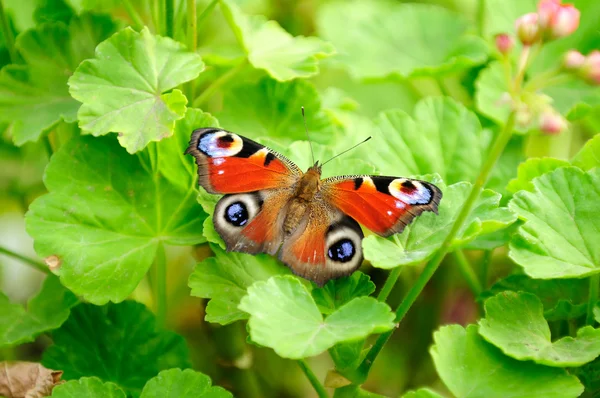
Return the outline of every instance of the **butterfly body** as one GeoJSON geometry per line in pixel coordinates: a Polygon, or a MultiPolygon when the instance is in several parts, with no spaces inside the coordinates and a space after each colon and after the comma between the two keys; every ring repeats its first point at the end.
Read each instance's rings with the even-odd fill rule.
{"type": "Polygon", "coordinates": [[[198,166],[199,184],[210,193],[225,194],[216,205],[213,220],[215,229],[223,239],[228,250],[254,254],[263,252],[276,255],[297,274],[321,285],[331,279],[350,274],[359,267],[363,260],[361,242],[364,236],[357,221],[381,236],[387,236],[399,232],[415,217],[424,211],[437,211],[442,192],[434,185],[423,181],[403,178],[353,175],[321,179],[321,165],[317,162],[304,173],[293,163],[281,155],[251,140],[225,130],[214,128],[202,128],[194,131],[187,152],[195,157],[198,166]]]}

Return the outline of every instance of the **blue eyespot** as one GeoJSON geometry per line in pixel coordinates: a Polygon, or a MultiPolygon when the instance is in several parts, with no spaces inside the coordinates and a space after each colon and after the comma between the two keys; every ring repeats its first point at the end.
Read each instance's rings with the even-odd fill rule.
{"type": "Polygon", "coordinates": [[[247,209],[243,202],[235,202],[227,207],[225,211],[225,220],[231,224],[238,227],[245,225],[247,223],[249,218],[247,209]]]}
{"type": "Polygon", "coordinates": [[[328,253],[328,257],[334,261],[341,262],[346,262],[351,261],[354,256],[355,250],[353,242],[349,239],[341,239],[329,247],[328,253]]]}

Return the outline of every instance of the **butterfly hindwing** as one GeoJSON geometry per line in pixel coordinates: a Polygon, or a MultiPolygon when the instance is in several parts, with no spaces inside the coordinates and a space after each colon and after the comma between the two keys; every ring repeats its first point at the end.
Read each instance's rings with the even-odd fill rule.
{"type": "Polygon", "coordinates": [[[295,183],[302,174],[301,170],[293,163],[283,156],[258,143],[249,139],[219,128],[203,128],[193,131],[189,146],[186,152],[191,154],[195,157],[198,167],[199,183],[208,193],[242,193],[274,188],[287,187],[295,183]]]}
{"type": "Polygon", "coordinates": [[[282,188],[245,193],[225,195],[217,204],[213,216],[213,225],[226,244],[227,250],[252,254],[263,253],[276,254],[283,240],[282,225],[285,214],[283,210],[287,204],[293,192],[290,188],[282,188]]]}
{"type": "Polygon", "coordinates": [[[322,200],[315,200],[309,205],[306,215],[292,234],[285,238],[280,253],[280,259],[291,268],[294,273],[321,285],[325,284],[328,280],[351,274],[361,265],[363,259],[361,242],[364,236],[359,224],[353,219],[322,200]]]}
{"type": "Polygon", "coordinates": [[[339,209],[372,231],[382,236],[388,236],[402,231],[413,219],[424,211],[436,212],[443,193],[434,185],[424,181],[406,178],[358,175],[356,176],[343,176],[327,178],[323,181],[322,192],[323,197],[339,209]]]}

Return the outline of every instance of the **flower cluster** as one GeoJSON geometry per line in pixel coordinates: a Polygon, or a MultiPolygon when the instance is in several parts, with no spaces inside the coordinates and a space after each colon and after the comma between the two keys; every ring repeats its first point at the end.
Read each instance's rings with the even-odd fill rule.
{"type": "Polygon", "coordinates": [[[600,51],[593,51],[586,56],[575,50],[568,51],[564,56],[561,64],[555,70],[532,77],[524,84],[525,72],[532,59],[542,46],[548,42],[570,35],[577,30],[580,20],[580,12],[571,4],[563,4],[561,0],[540,0],[536,12],[523,15],[515,21],[515,34],[522,46],[518,61],[516,73],[512,74],[510,56],[515,46],[515,40],[511,35],[504,33],[496,35],[495,44],[504,62],[507,74],[511,79],[508,83],[511,90],[507,93],[516,115],[516,121],[523,127],[533,127],[533,122],[537,120],[536,126],[545,134],[555,134],[559,133],[567,128],[567,122],[551,105],[551,100],[546,96],[538,92],[542,89],[562,81],[566,78],[580,78],[592,85],[600,85],[600,51]]]}

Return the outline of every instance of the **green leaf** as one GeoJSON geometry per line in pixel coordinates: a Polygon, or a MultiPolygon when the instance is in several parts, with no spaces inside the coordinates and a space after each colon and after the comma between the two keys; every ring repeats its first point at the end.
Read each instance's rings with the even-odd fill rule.
{"type": "Polygon", "coordinates": [[[518,360],[532,360],[539,364],[556,367],[577,367],[594,360],[600,353],[600,330],[587,326],[578,330],[576,338],[566,336],[552,343],[550,329],[544,317],[542,302],[534,295],[530,293],[503,292],[485,301],[486,318],[480,320],[479,332],[485,339],[499,348],[506,354],[518,360]]]}
{"type": "Polygon", "coordinates": [[[46,278],[40,290],[36,296],[29,300],[27,310],[18,304],[12,304],[4,294],[0,293],[0,328],[0,346],[15,345],[34,340],[37,335],[57,328],[64,323],[69,316],[71,307],[78,303],[78,299],[69,291],[62,286],[58,278],[51,275],[46,278]]]}
{"type": "Polygon", "coordinates": [[[69,80],[70,92],[73,97],[82,103],[78,113],[79,125],[84,132],[98,136],[113,132],[119,132],[119,142],[131,153],[139,151],[152,141],[158,141],[173,134],[174,122],[184,116],[187,100],[179,90],[173,90],[170,94],[166,92],[183,83],[196,78],[204,68],[200,55],[186,51],[183,45],[171,39],[152,35],[146,27],[139,34],[130,28],[126,28],[98,45],[95,58],[82,62],[69,80]]]}
{"type": "Polygon", "coordinates": [[[504,291],[520,292],[528,292],[536,295],[542,302],[544,309],[544,317],[549,321],[569,319],[575,319],[585,314],[587,309],[588,295],[588,281],[584,279],[553,279],[549,280],[537,279],[533,279],[525,275],[510,275],[494,284],[488,291],[482,294],[482,298],[488,298],[504,291]]]}
{"type": "Polygon", "coordinates": [[[393,110],[383,112],[376,120],[379,129],[370,143],[365,145],[361,149],[364,156],[375,164],[383,175],[415,176],[436,173],[440,175],[445,182],[474,181],[486,152],[481,134],[481,127],[476,115],[461,104],[448,97],[429,97],[416,104],[413,118],[403,111],[393,110]],[[377,150],[377,156],[372,156],[374,146],[377,150]]]}
{"type": "MultiPolygon", "coordinates": [[[[404,229],[402,233],[385,239],[375,235],[370,235],[363,240],[363,246],[364,256],[376,267],[389,269],[402,265],[416,265],[430,258],[442,244],[450,230],[471,189],[471,184],[465,182],[452,185],[448,187],[438,184],[444,193],[439,208],[439,215],[429,212],[423,213],[404,229]]],[[[487,234],[501,229],[513,223],[516,218],[507,208],[498,207],[501,199],[500,195],[490,190],[484,190],[479,197],[473,210],[459,231],[453,243],[455,248],[464,246],[480,235],[487,234]]]]}
{"type": "Polygon", "coordinates": [[[514,397],[543,398],[566,398],[579,396],[583,391],[583,387],[575,376],[569,375],[563,370],[544,366],[529,362],[518,361],[502,354],[500,350],[485,341],[478,333],[478,327],[474,325],[468,326],[466,330],[461,326],[455,325],[441,327],[434,335],[434,345],[430,350],[437,372],[444,383],[455,396],[474,398],[504,398],[508,396],[514,397]]]}
{"type": "Polygon", "coordinates": [[[375,291],[376,286],[370,279],[368,275],[366,275],[361,272],[355,272],[349,276],[331,280],[324,287],[317,287],[312,290],[311,294],[321,313],[326,314],[331,314],[345,304],[357,297],[368,296],[375,291]]]}
{"type": "Polygon", "coordinates": [[[43,24],[18,36],[16,46],[25,62],[21,65],[9,65],[0,70],[0,122],[9,122],[12,126],[13,140],[17,146],[30,141],[37,141],[41,135],[62,120],[69,122],[75,121],[79,105],[68,93],[67,80],[82,60],[92,55],[96,44],[108,37],[117,28],[108,16],[85,15],[80,17],[74,17],[68,27],[61,23],[51,23],[43,24]]]}
{"type": "MultiPolygon", "coordinates": [[[[489,64],[479,75],[475,83],[476,91],[475,99],[477,108],[481,113],[490,118],[499,124],[504,124],[508,118],[511,108],[509,104],[505,104],[500,101],[505,93],[509,91],[505,80],[502,62],[496,61],[489,64]]],[[[519,125],[516,130],[520,130],[519,125]]]]}
{"type": "Polygon", "coordinates": [[[239,308],[250,315],[249,323],[250,335],[254,342],[274,349],[279,356],[295,359],[318,355],[338,343],[364,338],[373,333],[382,333],[394,327],[393,321],[394,315],[386,304],[369,297],[358,297],[343,306],[324,319],[306,287],[297,278],[290,276],[277,276],[265,281],[257,282],[248,289],[248,294],[241,300],[239,308]]]}
{"type": "Polygon", "coordinates": [[[311,139],[317,142],[331,142],[333,133],[333,127],[328,117],[321,109],[321,102],[318,93],[312,84],[303,80],[281,83],[266,77],[255,83],[249,83],[238,86],[226,92],[223,102],[223,110],[216,114],[222,126],[228,130],[250,138],[270,136],[280,139],[295,140],[306,138],[302,116],[300,110],[303,105],[305,109],[306,123],[311,135],[311,139]]]}
{"type": "Polygon", "coordinates": [[[83,377],[77,380],[72,380],[65,383],[57,385],[52,391],[52,397],[61,398],[85,397],[104,398],[126,398],[125,392],[116,384],[109,382],[104,383],[96,377],[83,377]]]}
{"type": "Polygon", "coordinates": [[[257,281],[264,281],[275,275],[290,274],[289,269],[274,257],[266,254],[252,255],[234,252],[229,253],[215,246],[211,246],[216,256],[204,260],[196,266],[189,279],[189,284],[192,296],[210,299],[206,309],[206,321],[225,325],[235,321],[248,318],[248,314],[237,308],[240,301],[246,294],[249,287],[257,281]]]}
{"type": "Polygon", "coordinates": [[[221,0],[220,4],[226,19],[233,30],[239,43],[243,46],[250,63],[256,68],[265,70],[273,78],[280,81],[285,81],[303,77],[309,77],[318,73],[318,59],[333,55],[335,51],[332,45],[314,37],[294,37],[284,30],[277,22],[268,20],[264,17],[259,15],[249,16],[243,14],[235,2],[228,0],[221,0]]]}
{"type": "Polygon", "coordinates": [[[410,391],[406,393],[401,397],[403,398],[443,398],[443,396],[432,390],[428,388],[421,388],[421,389],[414,391],[410,391]]]}
{"type": "Polygon", "coordinates": [[[583,366],[578,368],[572,369],[572,373],[576,375],[581,381],[585,387],[585,394],[582,396],[596,397],[600,391],[600,358],[597,358],[596,360],[583,366]]]}
{"type": "Polygon", "coordinates": [[[594,317],[596,322],[600,323],[600,302],[598,305],[597,303],[593,310],[594,317]]]}
{"type": "MultiPolygon", "coordinates": [[[[195,165],[181,153],[190,137],[188,133],[168,139],[136,156],[128,155],[112,137],[71,139],[54,154],[46,170],[45,181],[49,193],[40,197],[33,202],[26,216],[27,231],[33,237],[36,251],[41,257],[56,255],[63,261],[59,272],[62,283],[75,293],[96,304],[124,300],[134,289],[150,267],[159,244],[189,245],[203,242],[202,227],[205,216],[195,199],[195,165]]],[[[213,119],[207,116],[206,123],[210,124],[213,119]]]]}
{"type": "Polygon", "coordinates": [[[531,192],[534,192],[534,188],[533,179],[538,177],[546,173],[562,167],[570,166],[570,163],[564,160],[549,158],[531,158],[520,164],[518,168],[517,177],[508,182],[507,190],[513,193],[523,190],[531,192]]]}
{"type": "Polygon", "coordinates": [[[144,387],[140,398],[226,398],[233,397],[233,395],[221,387],[211,386],[211,381],[209,377],[202,373],[194,371],[190,369],[183,370],[179,369],[171,369],[160,372],[156,377],[149,380],[144,387]]]}
{"type": "Polygon", "coordinates": [[[487,59],[487,46],[482,39],[465,34],[470,29],[469,24],[462,16],[441,7],[417,4],[403,4],[388,2],[367,2],[354,0],[355,1],[330,3],[321,8],[317,20],[318,28],[322,36],[333,43],[340,55],[336,58],[355,78],[384,77],[393,74],[408,76],[426,76],[457,72],[482,63],[487,59]]]}
{"type": "Polygon", "coordinates": [[[600,247],[597,243],[600,236],[600,227],[596,221],[600,218],[600,168],[586,173],[574,167],[556,169],[534,180],[535,192],[522,191],[516,194],[509,204],[509,208],[515,212],[525,222],[511,240],[509,256],[524,269],[529,276],[542,279],[563,278],[579,278],[600,272],[600,247]]]}
{"type": "Polygon", "coordinates": [[[82,304],[72,309],[70,318],[52,334],[54,344],[44,352],[42,363],[48,368],[64,370],[63,378],[69,380],[87,376],[96,376],[105,381],[114,382],[129,392],[138,395],[148,379],[157,375],[161,370],[177,367],[190,367],[189,354],[184,338],[170,331],[157,329],[155,316],[142,304],[132,301],[126,301],[119,304],[110,303],[100,308],[89,304],[82,304]]]}
{"type": "Polygon", "coordinates": [[[574,156],[572,160],[572,164],[586,171],[590,170],[595,167],[600,167],[600,134],[598,134],[592,138],[593,139],[588,140],[582,149],[574,156]]]}

